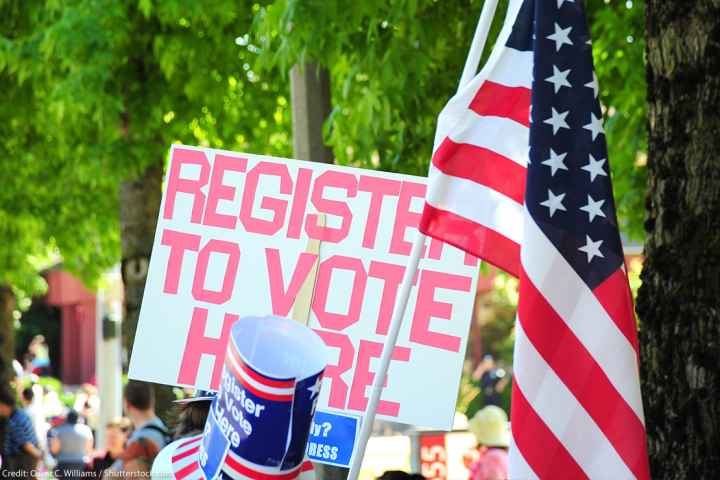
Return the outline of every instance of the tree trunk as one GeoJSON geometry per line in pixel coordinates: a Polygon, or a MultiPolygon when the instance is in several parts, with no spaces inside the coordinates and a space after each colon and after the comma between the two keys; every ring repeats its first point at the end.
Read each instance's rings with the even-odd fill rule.
{"type": "MultiPolygon", "coordinates": [[[[294,158],[325,163],[333,163],[333,151],[324,143],[323,134],[323,125],[331,111],[330,78],[329,71],[324,67],[319,67],[317,63],[296,64],[291,70],[291,91],[293,122],[293,136],[294,158]]],[[[343,480],[347,478],[348,469],[330,465],[315,463],[316,476],[320,480],[343,480]]]]}
{"type": "MultiPolygon", "coordinates": [[[[160,161],[148,167],[139,178],[122,182],[120,189],[121,253],[121,268],[124,287],[125,314],[122,325],[123,344],[129,361],[131,354],[141,306],[157,222],[162,193],[161,188],[163,176],[163,162],[160,161]]],[[[174,396],[170,387],[156,385],[156,410],[165,421],[174,396]]]]}
{"type": "Polygon", "coordinates": [[[15,351],[15,333],[13,312],[14,312],[16,305],[15,295],[10,287],[6,285],[0,285],[0,388],[10,388],[10,383],[14,376],[12,365],[15,351]]]}
{"type": "Polygon", "coordinates": [[[641,323],[640,331],[643,386],[652,478],[671,479],[694,479],[717,478],[720,467],[720,269],[720,75],[720,0],[689,0],[681,1],[647,0],[647,58],[649,141],[646,260],[637,305],[641,323]]]}
{"type": "Polygon", "coordinates": [[[294,155],[296,159],[327,163],[333,163],[334,159],[332,150],[324,143],[323,134],[323,125],[331,111],[330,76],[327,68],[321,67],[314,63],[306,63],[294,65],[290,72],[291,88],[293,137],[293,143],[294,155]]]}

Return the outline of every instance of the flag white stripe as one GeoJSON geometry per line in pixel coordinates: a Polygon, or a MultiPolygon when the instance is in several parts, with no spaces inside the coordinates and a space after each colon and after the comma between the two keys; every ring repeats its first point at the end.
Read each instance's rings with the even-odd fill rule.
{"type": "MultiPolygon", "coordinates": [[[[191,455],[187,456],[172,463],[174,471],[178,471],[190,464],[198,460],[198,454],[196,453],[191,455]]],[[[197,440],[187,445],[177,449],[172,454],[171,458],[181,454],[187,451],[199,446],[202,440],[202,437],[198,437],[197,440]]]]}
{"type": "Polygon", "coordinates": [[[290,395],[294,394],[295,388],[282,388],[270,387],[255,380],[246,373],[240,366],[235,359],[233,355],[228,355],[227,357],[241,376],[244,383],[248,384],[252,387],[263,392],[276,395],[290,395]]]}
{"type": "MultiPolygon", "coordinates": [[[[502,56],[506,55],[510,49],[503,47],[493,48],[486,63],[473,80],[461,88],[454,97],[450,99],[439,116],[436,130],[433,150],[436,150],[439,145],[457,125],[462,125],[458,120],[466,110],[482,84],[494,72],[496,65],[500,60],[502,56]]],[[[522,4],[524,0],[510,0],[503,26],[496,41],[496,45],[504,46],[507,42],[516,18],[522,4]]],[[[507,75],[505,70],[509,70],[513,67],[508,64],[507,68],[503,67],[497,74],[495,81],[503,84],[503,78],[507,75]]],[[[516,66],[521,72],[526,72],[528,68],[525,64],[516,66]]],[[[527,62],[528,57],[522,56],[521,61],[527,62]]],[[[532,79],[531,75],[524,83],[532,79]]],[[[530,73],[533,67],[530,62],[530,73]]],[[[530,56],[530,61],[532,62],[532,56],[530,56]]],[[[509,79],[505,81],[513,81],[509,79]]]]}
{"type": "Polygon", "coordinates": [[[526,274],[603,370],[612,384],[642,422],[644,422],[636,352],[625,336],[609,316],[594,294],[562,256],[557,251],[526,210],[523,246],[521,250],[521,261],[526,274]]]}
{"type": "Polygon", "coordinates": [[[509,458],[509,480],[539,480],[539,478],[528,464],[515,444],[514,440],[511,436],[509,450],[508,454],[509,458]]]}
{"type": "Polygon", "coordinates": [[[591,479],[606,479],[610,480],[634,478],[633,474],[628,468],[607,438],[571,392],[567,388],[554,371],[545,361],[526,336],[519,322],[516,322],[516,345],[514,357],[514,381],[536,413],[555,436],[565,447],[578,464],[591,479]]]}
{"type": "Polygon", "coordinates": [[[490,81],[510,87],[522,87],[531,89],[532,85],[533,51],[522,51],[507,47],[502,47],[502,53],[490,72],[488,78],[490,81]]]}
{"type": "Polygon", "coordinates": [[[484,148],[504,156],[522,166],[527,167],[529,152],[529,129],[513,120],[502,117],[480,115],[468,108],[464,113],[462,123],[447,136],[454,142],[468,144],[484,148]]]}
{"type": "Polygon", "coordinates": [[[495,190],[467,179],[446,175],[431,165],[429,176],[428,189],[426,196],[426,202],[436,208],[448,211],[491,229],[518,243],[522,240],[523,212],[523,207],[518,203],[495,190]]]}

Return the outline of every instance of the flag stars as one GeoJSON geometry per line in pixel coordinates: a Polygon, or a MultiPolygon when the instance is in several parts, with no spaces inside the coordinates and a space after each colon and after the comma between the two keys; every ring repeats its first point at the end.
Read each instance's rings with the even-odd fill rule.
{"type": "Polygon", "coordinates": [[[593,77],[592,81],[584,85],[584,86],[592,89],[593,91],[594,97],[597,98],[598,96],[599,91],[599,87],[596,74],[593,71],[593,77]]]}
{"type": "Polygon", "coordinates": [[[566,211],[566,209],[562,202],[565,196],[565,193],[563,193],[556,195],[548,188],[548,199],[545,201],[540,203],[540,205],[548,208],[550,217],[553,217],[557,210],[566,211]]]}
{"type": "Polygon", "coordinates": [[[561,169],[564,170],[568,170],[568,169],[564,162],[567,153],[557,154],[550,148],[550,158],[542,162],[543,165],[548,165],[551,169],[551,176],[554,176],[557,171],[561,169]]]}
{"type": "Polygon", "coordinates": [[[573,42],[570,40],[569,35],[573,27],[561,28],[556,22],[554,25],[554,33],[546,37],[546,38],[555,42],[556,51],[559,51],[563,45],[573,45],[573,42]]]}
{"type": "Polygon", "coordinates": [[[554,88],[554,92],[557,93],[563,86],[573,88],[567,78],[571,71],[571,69],[561,71],[553,64],[553,75],[544,80],[553,84],[554,88]]]}
{"type": "Polygon", "coordinates": [[[588,195],[588,203],[580,208],[580,210],[587,212],[589,217],[588,220],[591,224],[595,217],[599,216],[605,218],[607,218],[605,214],[601,209],[606,200],[603,200],[594,201],[590,195],[588,195]]]}
{"type": "Polygon", "coordinates": [[[602,124],[602,117],[595,117],[594,113],[590,113],[591,118],[589,124],[583,126],[583,128],[591,132],[593,142],[599,134],[604,134],[604,130],[602,124]]]}
{"type": "Polygon", "coordinates": [[[551,117],[543,121],[546,124],[550,124],[553,128],[553,135],[557,134],[557,131],[563,128],[569,129],[570,128],[565,119],[569,113],[569,111],[567,111],[560,113],[556,111],[554,107],[552,107],[551,117]]]}
{"type": "Polygon", "coordinates": [[[607,173],[604,171],[603,166],[607,160],[605,159],[596,160],[591,153],[588,155],[589,159],[588,163],[580,168],[590,173],[590,182],[593,182],[597,176],[607,176],[607,173]]]}
{"type": "Polygon", "coordinates": [[[314,398],[319,394],[321,387],[321,385],[322,377],[318,377],[315,382],[312,386],[308,387],[308,389],[311,393],[310,398],[314,398]]]}
{"type": "Polygon", "coordinates": [[[604,240],[593,241],[590,236],[586,235],[586,244],[578,248],[579,251],[586,253],[588,264],[596,257],[604,258],[604,255],[600,251],[600,247],[604,240]]]}

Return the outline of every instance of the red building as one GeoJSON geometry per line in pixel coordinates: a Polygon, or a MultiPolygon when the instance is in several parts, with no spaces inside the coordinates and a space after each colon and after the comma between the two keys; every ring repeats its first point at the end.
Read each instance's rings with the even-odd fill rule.
{"type": "MultiPolygon", "coordinates": [[[[52,269],[45,272],[44,276],[48,285],[47,295],[39,299],[35,299],[30,310],[23,315],[22,323],[42,322],[46,324],[59,321],[59,328],[45,328],[49,332],[39,331],[45,335],[51,350],[52,374],[59,377],[64,384],[77,385],[84,383],[95,383],[96,327],[96,297],[76,278],[69,273],[59,269],[52,269]]],[[[37,332],[37,328],[28,325],[28,330],[37,332]]]]}

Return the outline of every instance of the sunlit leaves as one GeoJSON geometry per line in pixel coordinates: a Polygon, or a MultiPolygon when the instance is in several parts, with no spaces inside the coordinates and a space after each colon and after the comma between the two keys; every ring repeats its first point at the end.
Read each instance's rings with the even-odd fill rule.
{"type": "MultiPolygon", "coordinates": [[[[443,1],[427,0],[365,0],[361,2],[289,0],[276,0],[258,12],[253,35],[249,40],[260,45],[259,66],[266,69],[277,67],[286,72],[296,63],[308,58],[321,62],[331,70],[333,110],[324,130],[339,163],[425,175],[433,144],[436,117],[456,88],[482,6],[482,0],[443,1]]],[[[606,118],[611,161],[613,165],[618,208],[625,230],[638,239],[642,234],[644,168],[635,164],[645,150],[645,96],[643,54],[643,2],[589,0],[586,4],[593,33],[596,64],[601,90],[601,99],[607,110],[606,118]]],[[[508,1],[500,0],[485,54],[486,59],[503,21],[508,1]]]]}
{"type": "Polygon", "coordinates": [[[0,86],[8,100],[0,109],[0,153],[4,159],[0,173],[0,245],[0,282],[30,289],[38,270],[28,259],[42,254],[51,246],[62,254],[64,265],[91,283],[101,271],[119,260],[118,185],[123,180],[136,176],[150,164],[162,162],[172,141],[288,156],[290,152],[288,89],[285,81],[265,78],[248,68],[255,63],[256,49],[236,44],[234,40],[248,32],[257,9],[252,2],[217,0],[211,2],[127,0],[68,0],[64,1],[16,0],[0,2],[0,86]]]}

